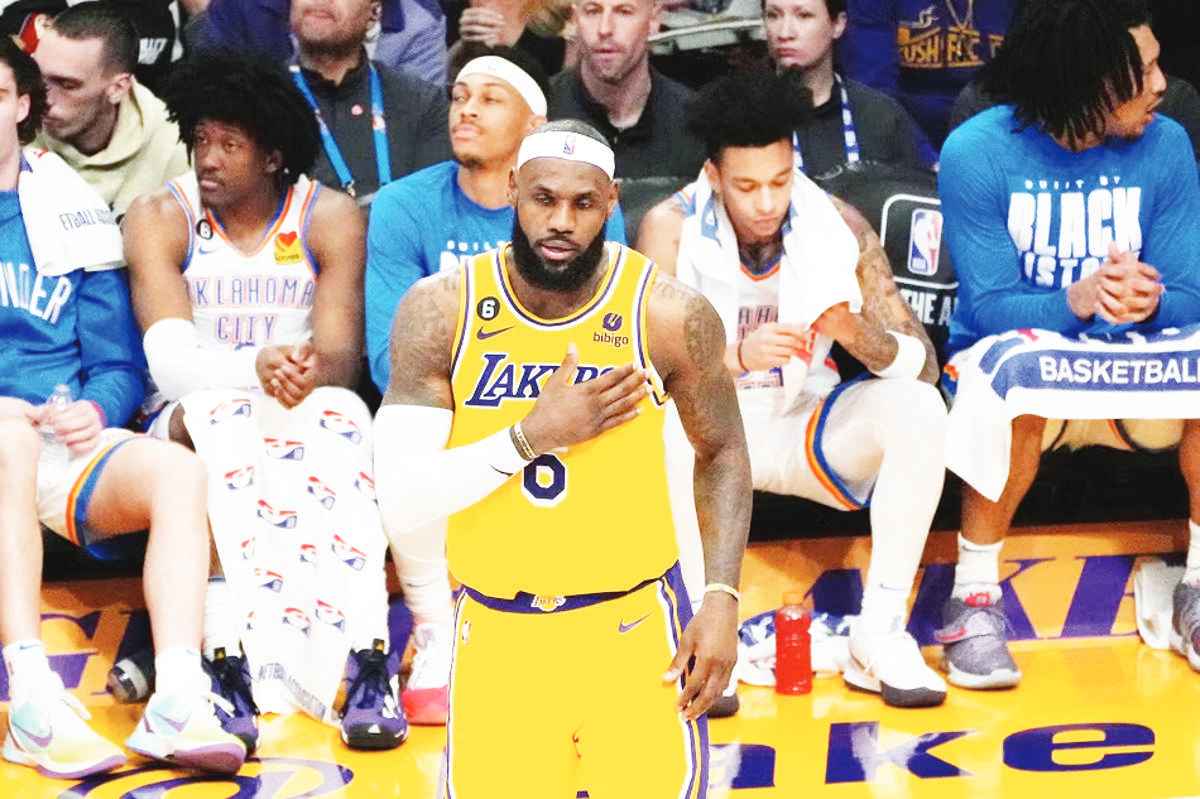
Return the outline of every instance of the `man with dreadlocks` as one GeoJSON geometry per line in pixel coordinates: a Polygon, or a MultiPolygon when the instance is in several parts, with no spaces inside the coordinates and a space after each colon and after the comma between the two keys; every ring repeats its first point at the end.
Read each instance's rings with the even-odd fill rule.
{"type": "MultiPolygon", "coordinates": [[[[1105,417],[1121,397],[1142,397],[1138,413],[1187,387],[1146,377],[1145,362],[1178,367],[1177,329],[1200,321],[1200,280],[1195,267],[1200,245],[1200,191],[1189,139],[1178,123],[1154,114],[1167,85],[1158,63],[1159,50],[1143,0],[1030,0],[983,79],[983,91],[1004,103],[969,120],[950,135],[942,154],[939,187],[945,215],[945,237],[961,283],[948,342],[954,354],[943,381],[950,390],[958,388],[947,447],[994,452],[1005,465],[964,485],[962,527],[956,576],[939,634],[951,683],[971,689],[1015,686],[1022,674],[1008,651],[998,556],[1016,509],[1037,474],[1041,452],[1053,442],[1129,448],[1153,436],[1159,445],[1178,442],[1180,466],[1192,500],[1187,574],[1175,595],[1175,645],[1200,670],[1200,422],[1109,423],[1105,417]],[[965,415],[979,394],[968,389],[967,378],[980,374],[989,390],[1003,377],[1022,391],[1004,393],[1005,420],[998,423],[1005,443],[992,448],[983,431],[998,414],[965,415]],[[1003,372],[993,365],[1016,348],[1045,347],[1029,369],[1003,372]],[[1005,404],[1021,396],[1046,398],[1041,415],[1005,404]],[[1047,423],[1054,397],[1077,421],[1047,423]],[[972,419],[962,438],[954,436],[956,419],[972,419]]],[[[963,471],[949,450],[951,468],[963,471]]]]}
{"type": "Polygon", "coordinates": [[[347,387],[354,384],[362,346],[364,219],[351,199],[306,178],[320,143],[312,111],[286,74],[270,65],[225,54],[180,65],[163,97],[194,160],[194,171],[133,204],[123,226],[134,304],[161,407],[148,432],[193,446],[209,469],[209,516],[218,555],[206,600],[204,649],[220,691],[236,708],[224,721],[252,750],[257,740],[256,713],[301,711],[332,721],[334,698],[345,670],[349,686],[341,718],[343,741],[355,748],[390,749],[403,741],[408,729],[387,668],[387,602],[383,557],[387,547],[374,498],[369,412],[347,387]]]}

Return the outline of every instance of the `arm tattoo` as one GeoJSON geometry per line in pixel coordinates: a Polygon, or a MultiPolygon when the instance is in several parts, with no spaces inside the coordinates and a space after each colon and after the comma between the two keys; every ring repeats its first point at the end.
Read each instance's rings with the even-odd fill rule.
{"type": "Polygon", "coordinates": [[[406,293],[397,309],[390,340],[391,361],[390,382],[382,404],[408,404],[453,409],[453,397],[450,384],[449,371],[457,313],[460,274],[457,269],[420,280],[406,293]]]}
{"type": "Polygon", "coordinates": [[[704,552],[706,579],[737,586],[749,528],[752,498],[749,460],[735,389],[723,361],[725,334],[719,317],[702,296],[661,274],[654,285],[651,303],[651,348],[660,354],[654,363],[665,366],[661,371],[669,394],[674,398],[685,429],[695,451],[695,502],[704,552]]]}
{"type": "Polygon", "coordinates": [[[852,340],[839,342],[867,368],[876,371],[887,367],[896,356],[897,346],[888,331],[906,334],[921,341],[926,351],[926,362],[918,379],[936,384],[939,373],[935,351],[924,327],[916,318],[911,308],[898,291],[886,253],[878,236],[864,217],[855,209],[837,198],[831,198],[857,239],[860,255],[856,270],[863,296],[862,322],[852,340]]]}

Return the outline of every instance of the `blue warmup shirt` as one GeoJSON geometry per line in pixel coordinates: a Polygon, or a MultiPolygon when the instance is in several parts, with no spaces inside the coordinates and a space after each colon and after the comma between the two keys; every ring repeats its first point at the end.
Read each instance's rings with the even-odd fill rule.
{"type": "Polygon", "coordinates": [[[1015,9],[1016,0],[848,0],[848,27],[837,48],[844,75],[896,98],[917,121],[936,150],[945,140],[951,108],[960,91],[974,78],[981,66],[990,60],[1003,41],[1015,9]]]}
{"type": "MultiPolygon", "coordinates": [[[[365,283],[366,345],[372,379],[382,393],[386,390],[390,369],[389,342],[394,312],[401,298],[418,279],[458,265],[464,259],[494,248],[511,239],[515,213],[511,206],[491,210],[477,204],[464,194],[457,181],[459,164],[451,160],[425,168],[384,187],[375,197],[370,213],[365,283]]],[[[606,239],[626,243],[623,217],[619,205],[607,222],[606,239]]]]}
{"type": "Polygon", "coordinates": [[[46,400],[59,382],[70,386],[73,398],[96,401],[104,411],[109,427],[123,426],[143,401],[145,365],[139,330],[133,316],[125,269],[89,272],[79,269],[62,276],[40,275],[35,268],[16,191],[0,191],[0,342],[0,396],[16,397],[38,405],[46,400]]]}
{"type": "Polygon", "coordinates": [[[951,133],[943,150],[938,183],[944,217],[944,235],[960,284],[950,327],[949,352],[959,351],[985,336],[1023,327],[1048,328],[1065,334],[1114,332],[1129,329],[1153,330],[1200,322],[1200,181],[1188,136],[1178,123],[1158,115],[1138,140],[1108,139],[1103,145],[1073,154],[1033,126],[1019,131],[1011,106],[998,106],[971,119],[951,133]],[[1098,317],[1080,321],[1067,306],[1066,287],[1097,270],[1107,257],[1109,242],[1115,240],[1121,251],[1132,251],[1160,272],[1165,289],[1156,313],[1141,325],[1112,326],[1098,317]]]}

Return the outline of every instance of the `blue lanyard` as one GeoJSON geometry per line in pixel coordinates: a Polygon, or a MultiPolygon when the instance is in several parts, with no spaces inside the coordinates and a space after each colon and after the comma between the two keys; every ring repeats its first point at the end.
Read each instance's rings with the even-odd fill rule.
{"type": "MultiPolygon", "coordinates": [[[[833,78],[840,92],[846,163],[851,164],[858,163],[861,159],[861,153],[847,93],[844,83],[836,73],[833,78]]],[[[798,135],[794,131],[793,136],[794,163],[797,172],[804,172],[804,162],[798,135]]]]}
{"type": "MultiPolygon", "coordinates": [[[[355,197],[354,179],[307,83],[298,64],[293,63],[290,68],[294,82],[314,112],[318,123],[325,152],[335,172],[343,190],[351,196],[355,197]]],[[[368,61],[371,99],[371,119],[380,188],[391,181],[391,172],[381,83],[374,65],[368,61]]]]}

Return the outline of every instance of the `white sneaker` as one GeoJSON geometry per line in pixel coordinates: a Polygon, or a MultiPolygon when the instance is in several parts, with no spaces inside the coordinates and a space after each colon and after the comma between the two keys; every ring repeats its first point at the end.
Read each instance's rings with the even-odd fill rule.
{"type": "Polygon", "coordinates": [[[453,647],[453,627],[448,624],[426,623],[415,626],[413,634],[415,648],[410,674],[402,698],[405,715],[410,723],[420,725],[445,725],[448,717],[448,687],[453,647]]]}
{"type": "Polygon", "coordinates": [[[52,672],[47,677],[45,685],[34,698],[19,705],[10,706],[6,735],[2,752],[5,759],[16,764],[32,766],[45,776],[61,779],[77,779],[115,769],[125,764],[126,758],[121,750],[91,729],[85,721],[91,716],[78,699],[66,691],[58,675],[52,672]]]}
{"type": "Polygon", "coordinates": [[[157,692],[150,697],[141,721],[127,741],[129,748],[147,757],[205,771],[233,774],[237,772],[246,758],[246,745],[237,737],[224,731],[213,708],[220,707],[231,716],[235,710],[224,698],[211,693],[186,694],[180,693],[167,695],[157,692]]]}
{"type": "Polygon", "coordinates": [[[850,659],[843,674],[845,681],[852,686],[881,694],[886,704],[898,707],[926,707],[942,704],[946,695],[946,685],[942,677],[927,665],[914,638],[902,629],[876,634],[861,633],[856,629],[851,632],[849,640],[850,659]]]}

